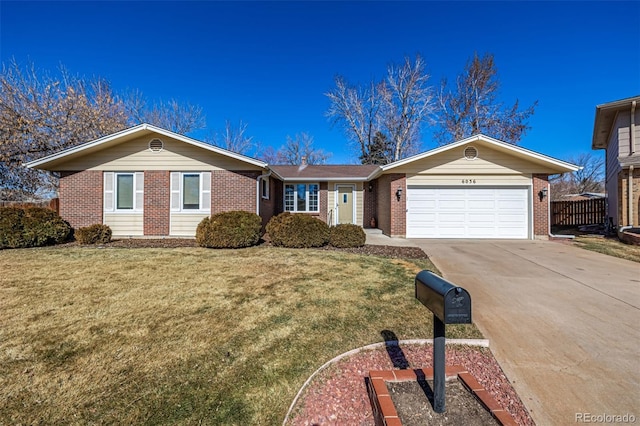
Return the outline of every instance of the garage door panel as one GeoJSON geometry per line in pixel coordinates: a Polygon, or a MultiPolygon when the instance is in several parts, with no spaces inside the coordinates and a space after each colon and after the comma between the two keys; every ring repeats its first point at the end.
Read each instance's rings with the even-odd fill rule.
{"type": "Polygon", "coordinates": [[[529,234],[529,188],[498,187],[494,188],[430,188],[409,186],[407,196],[407,236],[417,238],[514,238],[527,239],[529,234]]]}

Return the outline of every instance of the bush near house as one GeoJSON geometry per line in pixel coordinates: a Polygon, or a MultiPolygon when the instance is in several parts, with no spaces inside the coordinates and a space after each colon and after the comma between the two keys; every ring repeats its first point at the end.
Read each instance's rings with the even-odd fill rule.
{"type": "Polygon", "coordinates": [[[325,245],[329,242],[329,228],[327,224],[319,219],[305,214],[291,214],[287,211],[271,218],[266,227],[266,230],[274,246],[278,246],[292,248],[302,248],[321,247],[325,245]]]}
{"type": "Polygon", "coordinates": [[[354,224],[339,224],[330,228],[330,235],[329,244],[334,247],[341,248],[361,247],[365,245],[366,235],[362,227],[354,224]]]}
{"type": "Polygon", "coordinates": [[[110,242],[112,235],[112,231],[109,226],[102,224],[96,224],[81,228],[75,230],[74,234],[76,241],[82,244],[106,244],[110,242]]]}
{"type": "Polygon", "coordinates": [[[11,248],[17,248],[36,247],[62,243],[68,239],[72,230],[70,225],[65,221],[55,212],[45,208],[32,207],[26,208],[8,207],[4,207],[0,209],[0,249],[11,248]]]}
{"type": "Polygon", "coordinates": [[[255,245],[259,242],[261,235],[262,221],[260,217],[256,214],[244,211],[232,211],[217,214],[202,220],[198,226],[196,232],[196,241],[200,247],[215,248],[238,248],[249,247],[255,245]]]}

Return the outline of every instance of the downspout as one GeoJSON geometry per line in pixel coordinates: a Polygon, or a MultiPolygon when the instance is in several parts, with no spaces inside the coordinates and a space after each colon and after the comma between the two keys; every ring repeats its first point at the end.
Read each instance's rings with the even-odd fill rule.
{"type": "MultiPolygon", "coordinates": [[[[574,239],[576,235],[568,235],[552,234],[551,231],[551,203],[549,200],[547,209],[548,213],[548,235],[550,238],[557,239],[574,239]]],[[[551,190],[550,185],[551,184],[547,183],[547,187],[548,199],[551,200],[551,190]]]]}
{"type": "MultiPolygon", "coordinates": [[[[627,221],[628,225],[620,227],[617,231],[622,234],[625,230],[635,227],[633,225],[633,176],[634,166],[630,164],[628,174],[628,219],[627,221]]],[[[636,103],[635,99],[631,104],[630,131],[630,147],[629,155],[633,155],[635,152],[635,115],[636,103]]]]}
{"type": "Polygon", "coordinates": [[[260,181],[271,176],[272,172],[270,169],[269,172],[266,174],[261,175],[257,177],[256,184],[256,213],[259,217],[260,215],[260,206],[261,194],[260,181]]]}

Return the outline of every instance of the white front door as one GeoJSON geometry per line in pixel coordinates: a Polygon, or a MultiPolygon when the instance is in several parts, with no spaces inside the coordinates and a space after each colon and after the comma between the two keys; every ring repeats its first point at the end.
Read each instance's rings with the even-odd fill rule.
{"type": "Polygon", "coordinates": [[[414,187],[409,186],[407,197],[407,238],[472,238],[525,239],[529,237],[529,189],[521,187],[517,188],[501,187],[478,188],[414,187]]]}

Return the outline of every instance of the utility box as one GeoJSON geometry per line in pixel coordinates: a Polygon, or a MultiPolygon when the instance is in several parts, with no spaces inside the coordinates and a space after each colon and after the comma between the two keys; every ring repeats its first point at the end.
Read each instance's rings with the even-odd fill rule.
{"type": "Polygon", "coordinates": [[[463,288],[455,285],[425,269],[417,275],[415,281],[415,297],[439,319],[445,324],[468,324],[472,323],[471,309],[471,298],[468,292],[463,288]]]}

